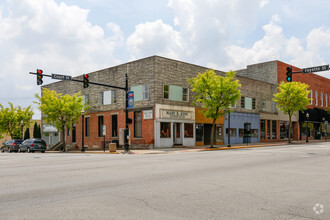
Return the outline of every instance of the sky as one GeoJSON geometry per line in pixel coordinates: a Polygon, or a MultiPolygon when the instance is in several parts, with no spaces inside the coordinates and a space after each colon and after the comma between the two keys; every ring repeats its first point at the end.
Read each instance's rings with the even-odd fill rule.
{"type": "MultiPolygon", "coordinates": [[[[36,76],[28,73],[41,69],[47,74],[55,73],[75,76],[150,56],[158,55],[223,71],[244,69],[247,65],[274,60],[279,60],[301,68],[330,64],[330,0],[191,0],[48,0],[0,0],[0,103],[7,107],[9,102],[24,108],[31,105],[35,113],[33,119],[40,119],[40,114],[35,103],[35,93],[40,93],[40,87],[36,83],[36,76]]],[[[316,73],[330,79],[330,71],[316,73]]],[[[56,81],[44,76],[44,84],[52,83],[56,81]]]]}

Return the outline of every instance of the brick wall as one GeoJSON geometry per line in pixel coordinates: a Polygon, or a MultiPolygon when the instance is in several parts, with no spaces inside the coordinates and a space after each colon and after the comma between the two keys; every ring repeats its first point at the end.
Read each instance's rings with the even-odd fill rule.
{"type": "MultiPolygon", "coordinates": [[[[309,85],[311,90],[313,91],[313,100],[314,98],[313,105],[306,106],[309,108],[315,108],[313,107],[321,108],[325,109],[325,96],[324,99],[324,105],[322,108],[321,103],[321,91],[323,94],[323,96],[328,95],[328,107],[330,107],[329,97],[330,95],[330,79],[311,73],[306,74],[298,73],[297,74],[293,74],[293,81],[296,81],[304,83],[309,85]],[[318,104],[316,107],[315,102],[315,91],[319,92],[318,93],[318,104]]],[[[286,82],[286,68],[291,65],[278,61],[278,81],[279,83],[283,81],[286,82]]],[[[301,69],[293,66],[293,72],[296,71],[301,71],[301,69]]]]}

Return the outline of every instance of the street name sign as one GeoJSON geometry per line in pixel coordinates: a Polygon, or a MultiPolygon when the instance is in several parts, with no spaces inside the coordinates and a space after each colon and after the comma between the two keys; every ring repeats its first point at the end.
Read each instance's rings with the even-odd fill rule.
{"type": "Polygon", "coordinates": [[[63,80],[72,80],[72,77],[67,75],[53,74],[51,76],[52,79],[63,80]]]}
{"type": "Polygon", "coordinates": [[[316,72],[325,71],[329,70],[329,65],[323,65],[321,66],[311,67],[302,69],[302,73],[309,73],[316,72]]]}

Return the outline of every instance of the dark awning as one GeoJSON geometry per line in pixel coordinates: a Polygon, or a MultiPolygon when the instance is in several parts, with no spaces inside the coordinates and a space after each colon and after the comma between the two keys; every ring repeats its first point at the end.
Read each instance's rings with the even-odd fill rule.
{"type": "Polygon", "coordinates": [[[328,113],[323,109],[317,108],[313,108],[315,109],[308,109],[303,111],[305,112],[299,111],[299,120],[300,122],[309,121],[319,122],[330,121],[330,114],[326,114],[328,113]],[[307,119],[306,115],[307,113],[309,114],[309,118],[307,119]]]}

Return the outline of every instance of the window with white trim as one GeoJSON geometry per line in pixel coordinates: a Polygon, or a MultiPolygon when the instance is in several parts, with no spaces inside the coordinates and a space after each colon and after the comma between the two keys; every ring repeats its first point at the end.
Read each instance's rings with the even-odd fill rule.
{"type": "Polygon", "coordinates": [[[320,95],[321,101],[321,105],[323,108],[323,93],[322,91],[320,95]]]}
{"type": "Polygon", "coordinates": [[[115,104],[116,102],[116,90],[108,90],[110,91],[105,91],[100,93],[100,95],[99,100],[100,100],[99,104],[102,105],[106,105],[115,104]]]}
{"type": "Polygon", "coordinates": [[[163,99],[174,101],[178,101],[180,102],[184,101],[185,102],[189,101],[189,89],[184,87],[172,85],[164,85],[163,88],[163,99]]]}
{"type": "Polygon", "coordinates": [[[313,90],[310,90],[310,105],[313,105],[313,90]]]}
{"type": "Polygon", "coordinates": [[[250,110],[255,110],[256,108],[256,100],[255,98],[245,97],[242,96],[241,99],[241,108],[247,109],[250,110]]]}
{"type": "Polygon", "coordinates": [[[318,93],[319,92],[315,91],[315,104],[317,107],[318,103],[318,93]]]}

